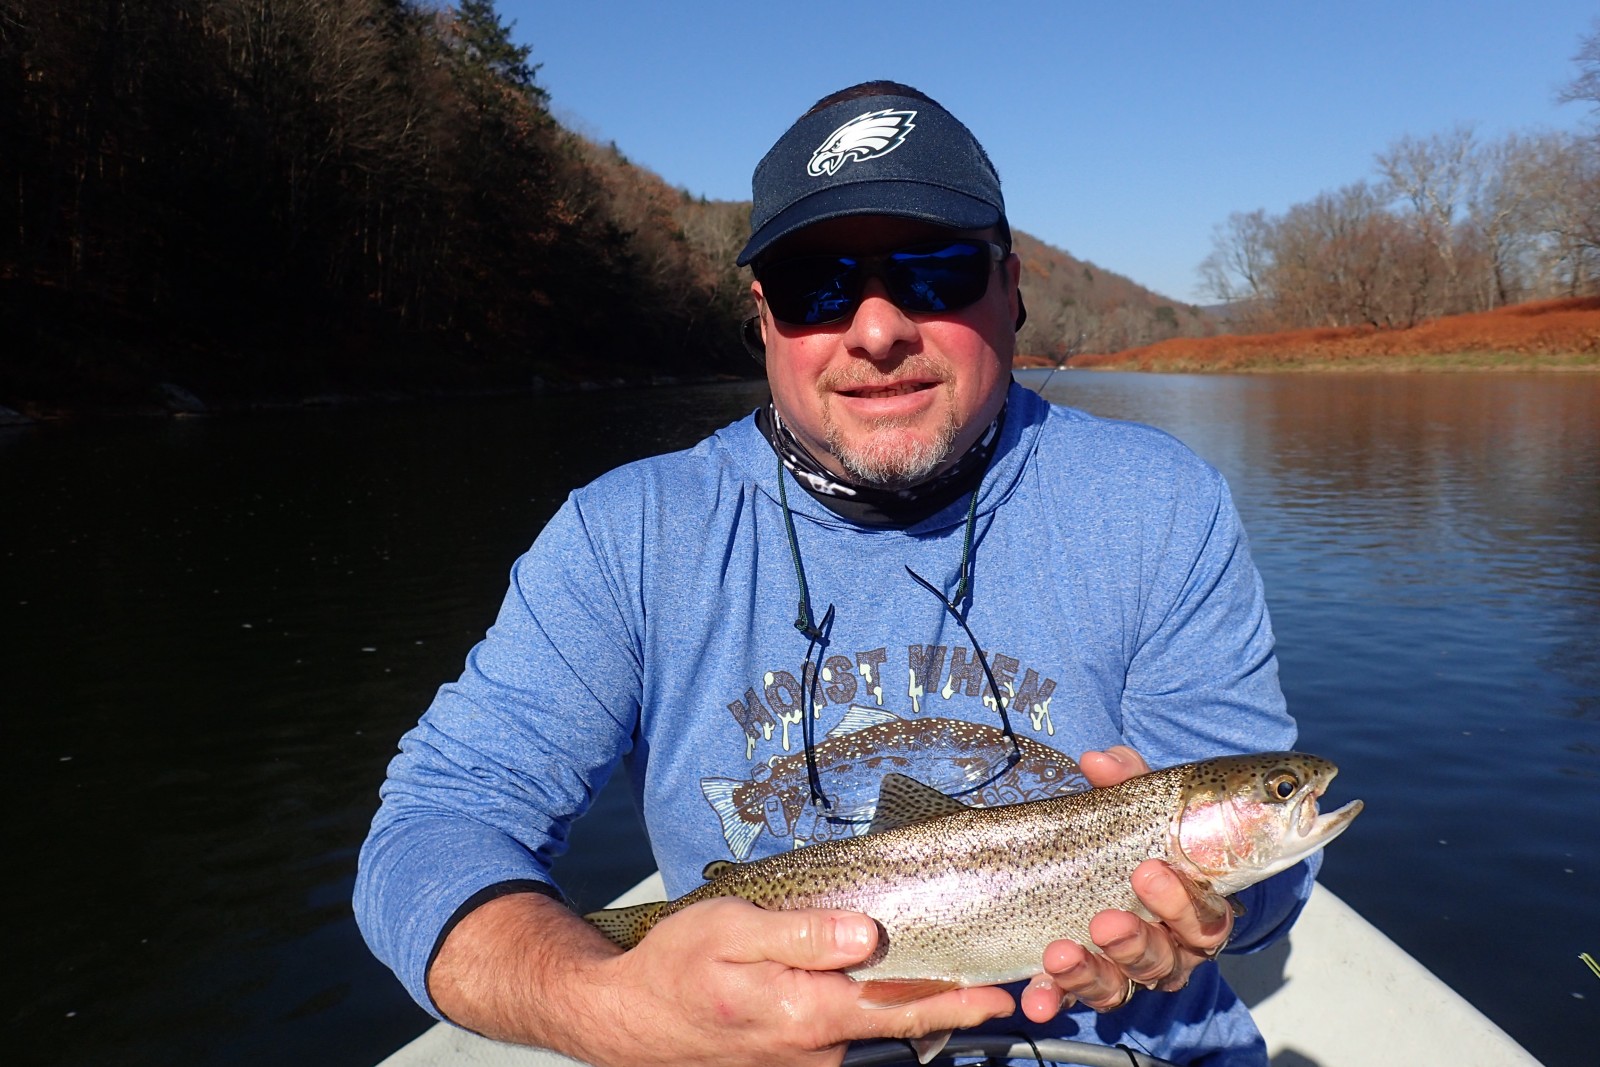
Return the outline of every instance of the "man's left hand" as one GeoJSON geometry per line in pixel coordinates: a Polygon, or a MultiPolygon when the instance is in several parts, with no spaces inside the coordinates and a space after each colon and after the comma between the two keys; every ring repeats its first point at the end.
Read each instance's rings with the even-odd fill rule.
{"type": "MultiPolygon", "coordinates": [[[[1131,877],[1134,893],[1157,920],[1151,923],[1128,911],[1109,910],[1098,913],[1090,923],[1089,934],[1100,953],[1072,941],[1058,940],[1045,947],[1042,973],[1031,981],[1020,999],[1023,1012],[1031,1021],[1043,1023],[1079,1001],[1102,1013],[1123,1007],[1139,987],[1168,991],[1184,988],[1194,968],[1216,955],[1232,934],[1233,914],[1223,901],[1213,910],[1196,901],[1177,873],[1161,860],[1147,860],[1138,866],[1131,877]]],[[[1092,787],[1109,787],[1150,769],[1141,756],[1124,745],[1084,754],[1079,764],[1092,787]]]]}

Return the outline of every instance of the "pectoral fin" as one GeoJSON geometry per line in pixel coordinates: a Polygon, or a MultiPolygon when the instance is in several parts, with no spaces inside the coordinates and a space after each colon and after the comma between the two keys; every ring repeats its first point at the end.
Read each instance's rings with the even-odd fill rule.
{"type": "Polygon", "coordinates": [[[1242,914],[1242,906],[1234,899],[1222,896],[1215,891],[1209,881],[1184,877],[1180,875],[1180,880],[1193,904],[1198,918],[1204,923],[1216,923],[1231,913],[1235,915],[1242,914]]]}
{"type": "MultiPolygon", "coordinates": [[[[863,981],[859,996],[862,1005],[871,1008],[884,1008],[900,1006],[940,994],[960,986],[955,981],[939,979],[879,979],[863,981]]],[[[945,1047],[952,1035],[953,1030],[943,1030],[917,1038],[912,1038],[908,1041],[916,1053],[920,1064],[927,1064],[945,1047]]]]}
{"type": "Polygon", "coordinates": [[[916,1053],[920,1064],[927,1064],[944,1048],[953,1034],[953,1030],[944,1030],[921,1037],[908,1040],[916,1053]]]}

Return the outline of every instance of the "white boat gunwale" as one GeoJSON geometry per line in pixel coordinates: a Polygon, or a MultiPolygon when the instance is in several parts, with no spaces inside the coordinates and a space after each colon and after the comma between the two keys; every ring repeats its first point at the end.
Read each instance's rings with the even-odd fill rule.
{"type": "MultiPolygon", "coordinates": [[[[1332,892],[1319,883],[1289,936],[1264,951],[1250,955],[1224,955],[1218,962],[1233,989],[1246,1002],[1266,1038],[1273,1067],[1369,1067],[1374,1064],[1447,1063],[1455,1067],[1539,1067],[1539,1062],[1499,1027],[1332,892]]],[[[480,1067],[569,1067],[577,1062],[548,1051],[496,1042],[441,1022],[382,1061],[379,1067],[433,1067],[469,1065],[480,1067]]],[[[665,898],[660,874],[653,874],[616,899],[613,907],[665,898]]]]}

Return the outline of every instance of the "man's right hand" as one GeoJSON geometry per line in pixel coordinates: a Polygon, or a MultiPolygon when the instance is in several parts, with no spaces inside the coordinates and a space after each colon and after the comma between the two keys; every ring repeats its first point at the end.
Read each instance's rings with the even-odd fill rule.
{"type": "Polygon", "coordinates": [[[639,945],[624,954],[574,914],[546,896],[521,894],[492,900],[466,917],[451,933],[430,971],[430,987],[439,1010],[458,1024],[496,1038],[551,1048],[604,1067],[614,1064],[839,1064],[849,1040],[918,1037],[1010,1015],[1015,1008],[1008,993],[993,987],[956,990],[893,1008],[866,1008],[859,1003],[859,986],[840,970],[868,959],[877,944],[877,925],[863,915],[837,910],[770,912],[733,897],[701,902],[660,922],[639,945]]]}

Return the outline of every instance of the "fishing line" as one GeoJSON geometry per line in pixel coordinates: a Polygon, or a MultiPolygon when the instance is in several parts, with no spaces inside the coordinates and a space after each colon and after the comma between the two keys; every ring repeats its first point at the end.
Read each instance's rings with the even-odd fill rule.
{"type": "Polygon", "coordinates": [[[1081,331],[1076,341],[1067,347],[1065,354],[1057,361],[1044,381],[1036,391],[1042,397],[1045,390],[1056,373],[1065,367],[1067,363],[1078,351],[1087,336],[1081,331]]]}

